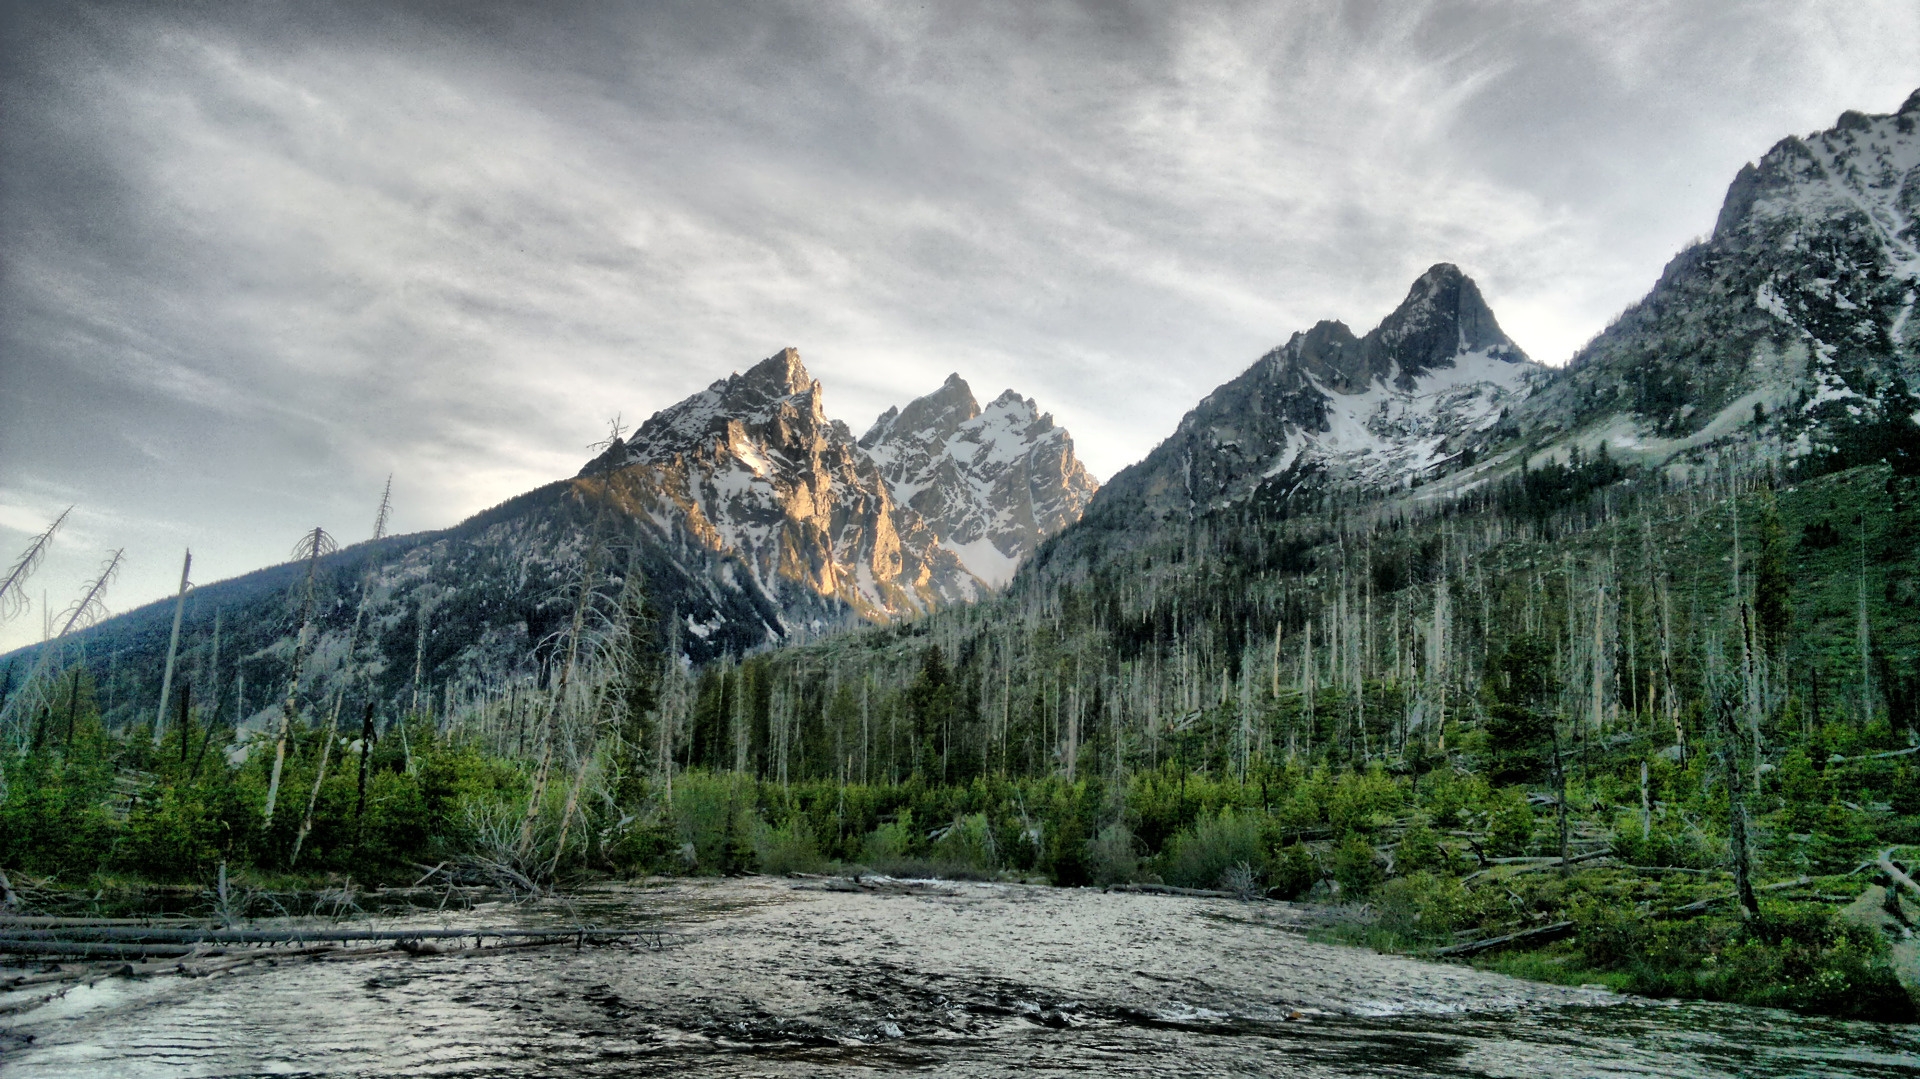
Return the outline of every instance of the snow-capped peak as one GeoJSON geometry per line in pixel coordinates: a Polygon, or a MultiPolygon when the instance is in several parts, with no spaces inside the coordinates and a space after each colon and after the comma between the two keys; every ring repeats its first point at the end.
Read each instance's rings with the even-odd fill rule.
{"type": "Polygon", "coordinates": [[[1101,499],[1144,501],[1152,512],[1192,513],[1238,501],[1267,484],[1290,487],[1308,476],[1320,476],[1361,487],[1391,490],[1444,469],[1482,441],[1504,413],[1550,377],[1503,333],[1474,283],[1455,266],[1435,264],[1415,281],[1400,306],[1362,338],[1337,321],[1323,321],[1289,339],[1235,379],[1219,387],[1184,418],[1173,437],[1110,482],[1101,499]]]}
{"type": "Polygon", "coordinates": [[[1071,436],[1030,400],[1009,389],[981,409],[966,382],[955,373],[935,392],[880,416],[860,442],[889,484],[896,499],[921,513],[943,546],[955,553],[974,575],[995,588],[1009,581],[1017,565],[1040,541],[1079,518],[1098,485],[1074,455],[1071,436]]]}

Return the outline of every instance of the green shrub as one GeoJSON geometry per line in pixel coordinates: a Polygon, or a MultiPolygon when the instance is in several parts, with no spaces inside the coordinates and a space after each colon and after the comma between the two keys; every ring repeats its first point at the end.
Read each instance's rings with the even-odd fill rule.
{"type": "Polygon", "coordinates": [[[931,849],[932,860],[943,870],[944,875],[953,875],[957,872],[990,873],[997,868],[999,861],[992,829],[985,814],[977,813],[959,817],[935,839],[931,849]]]}
{"type": "Polygon", "coordinates": [[[1358,835],[1351,835],[1335,848],[1331,860],[1332,875],[1341,887],[1343,898],[1350,900],[1362,899],[1371,894],[1381,881],[1384,875],[1373,847],[1358,835]]]}
{"type": "Polygon", "coordinates": [[[1397,873],[1407,875],[1423,871],[1446,873],[1452,869],[1452,859],[1432,829],[1423,821],[1415,821],[1404,833],[1394,853],[1394,866],[1397,873]]]}
{"type": "Polygon", "coordinates": [[[1471,903],[1466,890],[1456,878],[1421,871],[1388,881],[1379,887],[1375,897],[1375,905],[1378,913],[1377,928],[1403,943],[1444,939],[1455,929],[1471,922],[1471,903]]]}
{"type": "Polygon", "coordinates": [[[1087,862],[1092,882],[1102,886],[1136,882],[1143,878],[1141,858],[1135,848],[1135,839],[1124,823],[1117,822],[1103,827],[1088,845],[1087,862]]]}
{"type": "Polygon", "coordinates": [[[1444,828],[1457,827],[1463,823],[1466,814],[1490,798],[1490,789],[1484,778],[1478,775],[1461,775],[1448,768],[1442,768],[1430,774],[1422,791],[1423,799],[1435,824],[1444,828]]]}
{"type": "Polygon", "coordinates": [[[1624,964],[1630,972],[1629,990],[1651,995],[1720,1000],[1862,1019],[1905,1021],[1915,1018],[1915,1007],[1887,963],[1885,943],[1875,931],[1843,922],[1826,910],[1769,905],[1750,925],[1716,918],[1656,925],[1644,932],[1635,954],[1624,964]]]}
{"type": "Polygon", "coordinates": [[[867,867],[883,872],[893,872],[909,859],[912,840],[912,810],[902,809],[893,822],[884,823],[868,834],[863,844],[862,861],[867,867]]]}
{"type": "Polygon", "coordinates": [[[1338,775],[1326,805],[1327,820],[1337,833],[1370,829],[1384,822],[1403,801],[1401,790],[1377,763],[1366,772],[1349,772],[1338,775]]]}
{"type": "Polygon", "coordinates": [[[681,868],[675,864],[679,846],[669,823],[658,820],[632,823],[612,830],[604,850],[606,864],[614,873],[629,877],[669,873],[681,868]]]}
{"type": "Polygon", "coordinates": [[[1515,856],[1523,854],[1531,843],[1535,825],[1534,816],[1523,789],[1510,787],[1495,792],[1490,799],[1488,834],[1485,848],[1488,855],[1495,857],[1515,856]]]}
{"type": "Polygon", "coordinates": [[[1320,878],[1320,872],[1310,851],[1302,844],[1296,843],[1276,853],[1269,868],[1268,882],[1270,891],[1282,899],[1293,900],[1305,895],[1320,878]]]}
{"type": "Polygon", "coordinates": [[[1238,814],[1227,808],[1218,815],[1197,820],[1192,828],[1177,835],[1162,856],[1162,876],[1168,883],[1184,887],[1217,888],[1226,870],[1239,863],[1246,862],[1259,880],[1264,878],[1267,861],[1263,840],[1263,821],[1253,814],[1238,814]]]}
{"type": "Polygon", "coordinates": [[[753,844],[759,870],[764,873],[778,875],[799,872],[818,872],[825,867],[825,860],[821,857],[811,829],[803,816],[796,814],[777,827],[758,821],[754,829],[753,844]]]}
{"type": "Polygon", "coordinates": [[[752,830],[751,810],[755,800],[749,781],[741,777],[690,772],[675,780],[670,814],[686,868],[694,872],[730,874],[748,870],[758,858],[751,846],[752,830]]]}
{"type": "Polygon", "coordinates": [[[1651,829],[1643,837],[1638,814],[1621,814],[1613,831],[1610,844],[1617,855],[1632,865],[1696,868],[1709,868],[1725,863],[1725,853],[1722,845],[1683,819],[1676,817],[1653,820],[1651,829]]]}

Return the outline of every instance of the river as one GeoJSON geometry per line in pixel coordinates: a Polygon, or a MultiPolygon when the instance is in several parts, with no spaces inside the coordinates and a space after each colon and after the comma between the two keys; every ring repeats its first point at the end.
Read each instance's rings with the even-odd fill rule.
{"type": "Polygon", "coordinates": [[[263,962],[204,978],[105,979],[8,1021],[0,1037],[8,1077],[343,1076],[789,1076],[912,1073],[955,1076],[1054,1075],[1491,1076],[1537,1079],[1598,1076],[1920,1076],[1920,1028],[1806,1018],[1772,1010],[1639,1000],[1317,942],[1302,935],[1309,916],[1293,905],[967,882],[832,891],[828,882],[750,878],[600,888],[565,902],[475,908],[420,922],[451,926],[654,924],[673,931],[662,942],[421,956],[392,952],[357,959],[263,962]]]}

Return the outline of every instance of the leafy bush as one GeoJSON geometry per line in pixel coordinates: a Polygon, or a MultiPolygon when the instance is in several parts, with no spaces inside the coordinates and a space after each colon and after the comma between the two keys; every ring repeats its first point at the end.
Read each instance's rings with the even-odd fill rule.
{"type": "Polygon", "coordinates": [[[1402,791],[1379,765],[1375,765],[1365,772],[1345,772],[1338,775],[1326,805],[1327,820],[1337,833],[1373,828],[1403,803],[1402,791]]]}
{"type": "Polygon", "coordinates": [[[821,857],[812,832],[803,816],[795,815],[777,827],[756,821],[753,844],[760,872],[777,875],[798,872],[817,872],[825,867],[825,860],[821,857]]]}
{"type": "Polygon", "coordinates": [[[1442,873],[1452,870],[1452,858],[1440,843],[1436,834],[1424,821],[1416,821],[1406,829],[1394,854],[1394,868],[1398,874],[1407,875],[1423,871],[1442,873]]]}
{"type": "Polygon", "coordinates": [[[1871,929],[1846,923],[1827,911],[1786,905],[1763,907],[1761,915],[1748,925],[1724,918],[1675,922],[1647,922],[1626,906],[1596,899],[1576,900],[1574,907],[1579,955],[1595,969],[1627,971],[1629,991],[1659,996],[1723,1000],[1853,1018],[1900,1021],[1915,1017],[1915,1009],[1887,962],[1885,942],[1871,929]]]}
{"type": "Polygon", "coordinates": [[[1320,878],[1320,872],[1310,851],[1302,844],[1296,843],[1276,853],[1269,868],[1268,880],[1270,891],[1279,898],[1291,900],[1305,895],[1320,878]]]}
{"type": "Polygon", "coordinates": [[[954,876],[956,872],[990,873],[997,868],[999,861],[992,829],[985,814],[977,813],[959,817],[935,839],[931,849],[932,859],[943,871],[943,875],[954,876]]]}
{"type": "Polygon", "coordinates": [[[1470,922],[1473,914],[1471,901],[1466,890],[1455,878],[1422,871],[1388,881],[1379,887],[1375,897],[1379,929],[1404,943],[1444,939],[1455,929],[1470,922]]]}
{"type": "Polygon", "coordinates": [[[883,872],[893,872],[908,860],[913,836],[911,810],[902,810],[894,821],[882,824],[867,835],[863,846],[862,861],[867,867],[883,872]]]}
{"type": "Polygon", "coordinates": [[[1509,787],[1496,791],[1490,798],[1491,808],[1489,814],[1486,852],[1493,857],[1516,856],[1524,853],[1531,842],[1535,827],[1535,819],[1524,792],[1521,788],[1509,787]]]}
{"type": "Polygon", "coordinates": [[[1088,845],[1087,862],[1092,882],[1102,886],[1135,882],[1143,878],[1141,859],[1135,848],[1135,839],[1124,823],[1117,822],[1103,827],[1088,845]]]}
{"type": "Polygon", "coordinates": [[[758,862],[750,841],[752,837],[750,813],[756,799],[748,781],[738,777],[689,772],[674,784],[671,818],[688,869],[697,872],[727,874],[742,872],[758,862]]]}
{"type": "Polygon", "coordinates": [[[1162,875],[1168,883],[1184,887],[1215,888],[1226,871],[1237,863],[1246,862],[1259,877],[1264,877],[1267,860],[1263,842],[1261,818],[1250,814],[1238,814],[1227,808],[1218,815],[1197,820],[1193,827],[1177,835],[1162,856],[1162,875]]]}
{"type": "Polygon", "coordinates": [[[1723,845],[1680,817],[1653,820],[1651,829],[1643,836],[1638,814],[1623,814],[1617,821],[1611,837],[1612,848],[1618,856],[1632,865],[1695,868],[1710,868],[1724,863],[1725,857],[1723,845]]]}
{"type": "Polygon", "coordinates": [[[1423,790],[1423,799],[1434,823],[1444,828],[1456,827],[1463,823],[1465,814],[1489,799],[1490,789],[1485,779],[1477,775],[1461,775],[1448,768],[1441,768],[1430,775],[1423,790]]]}
{"type": "Polygon", "coordinates": [[[1340,884],[1343,897],[1352,900],[1365,898],[1379,885],[1384,876],[1374,848],[1358,835],[1351,835],[1335,848],[1331,860],[1332,877],[1340,884]]]}

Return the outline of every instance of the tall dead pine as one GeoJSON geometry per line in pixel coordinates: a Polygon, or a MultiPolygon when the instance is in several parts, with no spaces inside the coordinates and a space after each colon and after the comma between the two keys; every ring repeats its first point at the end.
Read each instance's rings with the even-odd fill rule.
{"type": "Polygon", "coordinates": [[[287,743],[297,703],[297,692],[307,650],[314,595],[314,584],[318,558],[337,550],[337,543],[321,528],[317,526],[296,543],[293,553],[296,559],[306,560],[307,566],[293,660],[276,743],[275,754],[264,809],[265,824],[271,824],[274,814],[285,761],[287,743]]]}

